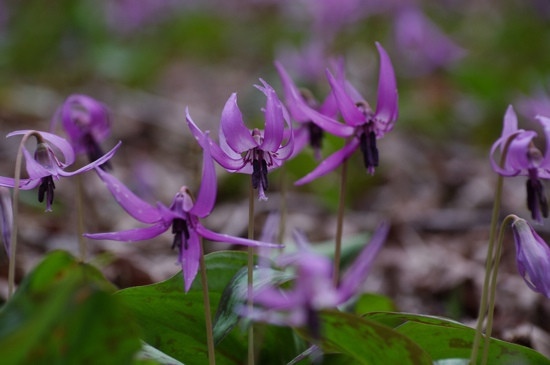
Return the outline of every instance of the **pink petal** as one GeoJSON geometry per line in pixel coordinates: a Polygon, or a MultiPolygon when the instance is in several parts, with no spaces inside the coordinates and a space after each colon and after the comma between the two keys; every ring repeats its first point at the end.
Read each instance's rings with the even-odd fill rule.
{"type": "Polygon", "coordinates": [[[233,93],[226,103],[222,112],[221,120],[220,124],[229,146],[235,151],[239,153],[242,153],[258,146],[252,136],[250,131],[244,124],[242,116],[237,104],[237,97],[236,93],[233,93]]]}
{"type": "Polygon", "coordinates": [[[264,139],[260,146],[261,150],[275,152],[279,149],[282,141],[284,126],[283,107],[273,88],[262,79],[259,80],[264,84],[267,100],[265,110],[265,120],[264,139]]]}
{"type": "Polygon", "coordinates": [[[184,281],[185,292],[188,292],[195,278],[198,271],[200,259],[200,242],[199,238],[197,234],[193,229],[189,231],[190,236],[187,242],[187,248],[186,250],[183,244],[180,250],[179,261],[182,266],[184,281]]]}
{"type": "MultiPolygon", "coordinates": [[[[42,181],[38,178],[39,179],[20,179],[19,182],[19,189],[24,190],[30,190],[38,186],[41,182],[42,181]]],[[[0,186],[3,186],[13,188],[15,185],[15,179],[13,178],[0,176],[0,186]]]]}
{"type": "MultiPolygon", "coordinates": [[[[231,170],[237,170],[243,167],[244,162],[240,156],[234,152],[236,158],[233,158],[224,152],[220,147],[220,146],[213,142],[209,136],[207,136],[206,140],[208,143],[210,148],[210,152],[212,156],[220,165],[226,169],[231,170]]],[[[189,127],[193,135],[201,147],[203,148],[205,147],[201,144],[205,141],[202,137],[206,134],[201,131],[193,121],[189,113],[188,108],[186,108],[186,119],[189,127]]],[[[221,142],[221,134],[220,132],[220,144],[221,142]]]]}
{"type": "Polygon", "coordinates": [[[385,131],[389,131],[393,125],[391,124],[398,118],[398,95],[395,75],[391,61],[388,55],[381,45],[377,41],[376,43],[380,57],[380,65],[378,91],[377,110],[376,108],[375,118],[380,121],[386,126],[385,131]]]}
{"type": "Polygon", "coordinates": [[[113,176],[99,168],[95,168],[97,173],[113,196],[125,211],[137,220],[144,223],[154,223],[160,221],[162,217],[158,209],[142,200],[129,190],[126,186],[113,176]]]}
{"type": "Polygon", "coordinates": [[[352,126],[358,126],[363,124],[366,122],[366,118],[364,114],[358,109],[355,103],[350,96],[346,92],[342,83],[337,81],[328,69],[327,72],[327,77],[336,100],[341,114],[346,123],[352,126]]]}
{"type": "Polygon", "coordinates": [[[370,241],[357,257],[351,267],[345,272],[338,290],[339,297],[338,302],[343,303],[356,294],[366,277],[373,262],[385,241],[389,230],[389,225],[384,223],[380,225],[374,233],[370,241]]]}
{"type": "Polygon", "coordinates": [[[300,105],[307,105],[296,86],[280,62],[275,61],[275,66],[279,74],[283,88],[286,105],[293,119],[299,122],[308,122],[309,118],[302,111],[300,105]]]}
{"type": "Polygon", "coordinates": [[[129,242],[147,240],[155,237],[161,234],[167,230],[171,226],[164,224],[162,222],[149,227],[141,228],[117,232],[99,233],[91,234],[87,233],[83,235],[88,238],[96,240],[109,240],[129,242]]]}
{"type": "Polygon", "coordinates": [[[240,245],[256,247],[265,247],[280,248],[284,246],[272,243],[267,243],[228,235],[216,233],[207,229],[199,223],[198,223],[196,227],[197,232],[203,237],[212,241],[219,242],[224,242],[232,244],[236,244],[240,245]]]}
{"type": "Polygon", "coordinates": [[[55,175],[57,179],[58,172],[61,170],[56,166],[52,166],[54,171],[49,170],[43,166],[37,161],[34,158],[26,148],[27,147],[23,147],[22,151],[25,158],[26,168],[28,174],[31,179],[40,179],[46,176],[55,175]]]}
{"type": "MultiPolygon", "coordinates": [[[[195,203],[189,212],[199,217],[203,218],[209,215],[213,209],[216,200],[217,188],[217,180],[214,166],[210,152],[209,144],[203,140],[202,143],[204,145],[203,156],[203,162],[201,184],[197,198],[195,203]]],[[[206,136],[202,138],[206,140],[206,136]]]]}
{"type": "Polygon", "coordinates": [[[550,118],[544,116],[538,115],[534,118],[536,118],[538,122],[542,125],[544,134],[545,134],[546,143],[546,147],[544,157],[540,164],[541,167],[549,167],[550,165],[550,118]]]}
{"type": "Polygon", "coordinates": [[[336,168],[356,150],[359,145],[359,141],[357,138],[351,139],[353,140],[341,149],[337,151],[320,163],[314,170],[305,176],[294,183],[295,186],[299,186],[310,182],[317,178],[325,175],[336,168]]]}
{"type": "Polygon", "coordinates": [[[58,174],[66,177],[75,175],[84,172],[88,171],[92,169],[100,166],[113,157],[116,151],[121,145],[121,140],[113,148],[104,155],[96,160],[73,172],[69,172],[59,169],[58,174]]]}
{"type": "MultiPolygon", "coordinates": [[[[51,143],[51,145],[57,147],[64,157],[63,168],[64,168],[74,163],[75,157],[73,148],[68,141],[54,134],[46,132],[40,131],[34,131],[40,134],[43,139],[51,143]]],[[[34,130],[20,130],[9,133],[6,137],[8,138],[15,135],[24,135],[34,130]]]]}

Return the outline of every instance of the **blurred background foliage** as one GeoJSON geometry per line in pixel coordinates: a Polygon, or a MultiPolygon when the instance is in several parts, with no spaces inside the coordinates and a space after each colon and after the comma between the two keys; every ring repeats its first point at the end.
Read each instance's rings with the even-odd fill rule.
{"type": "MultiPolygon", "coordinates": [[[[397,128],[412,138],[423,135],[439,144],[449,140],[474,144],[485,150],[500,132],[502,117],[507,105],[547,88],[550,69],[550,7],[545,0],[515,0],[472,2],[465,3],[455,0],[414,2],[410,1],[366,1],[362,12],[345,21],[328,41],[323,33],[323,19],[317,18],[310,1],[242,0],[225,1],[129,0],[58,0],[50,1],[30,0],[22,2],[3,0],[0,5],[0,116],[5,120],[48,119],[55,109],[52,104],[38,112],[49,110],[51,114],[37,115],[35,105],[42,105],[45,93],[20,93],[23,86],[54,93],[58,102],[71,93],[85,92],[109,105],[118,102],[109,100],[105,89],[122,87],[145,92],[193,108],[193,103],[166,86],[175,71],[192,74],[198,69],[206,70],[193,88],[207,90],[217,84],[210,79],[219,77],[216,73],[209,74],[207,69],[222,68],[222,72],[246,73],[244,85],[252,85],[260,76],[280,89],[272,61],[307,47],[308,43],[320,39],[330,54],[346,56],[349,79],[374,104],[378,68],[374,41],[380,41],[392,57],[398,78],[400,98],[400,116],[397,128]],[[399,12],[409,6],[418,9],[464,53],[457,60],[433,67],[420,57],[409,60],[396,33],[399,12]]],[[[232,91],[239,91],[242,112],[261,123],[259,109],[263,102],[251,87],[223,85],[227,88],[217,92],[228,97],[232,91]]],[[[316,164],[310,155],[294,160],[289,166],[290,179],[301,177],[316,164]]],[[[325,95],[328,85],[321,74],[315,81],[293,70],[289,61],[288,66],[300,85],[309,85],[320,91],[317,95],[325,95]]],[[[324,182],[303,189],[326,193],[335,182],[330,177],[324,182]]],[[[352,196],[367,184],[377,184],[383,177],[372,179],[360,178],[357,186],[351,184],[352,196]]],[[[217,119],[224,102],[213,99],[202,103],[219,113],[211,118],[217,119]]],[[[341,146],[341,141],[329,137],[324,157],[341,146]]],[[[324,194],[330,207],[335,205],[335,193],[324,194]]],[[[229,191],[234,191],[231,182],[236,177],[228,177],[229,191]]],[[[420,46],[436,48],[440,45],[427,43],[420,46]]],[[[169,116],[155,115],[161,119],[169,116]]]]}

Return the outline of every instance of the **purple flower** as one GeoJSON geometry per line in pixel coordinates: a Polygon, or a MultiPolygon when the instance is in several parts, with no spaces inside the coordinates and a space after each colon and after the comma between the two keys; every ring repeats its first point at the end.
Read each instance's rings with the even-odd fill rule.
{"type": "Polygon", "coordinates": [[[332,171],[345,160],[350,157],[357,148],[361,149],[367,170],[370,174],[374,174],[375,168],[378,164],[378,152],[376,141],[392,130],[398,115],[397,92],[395,76],[390,58],[380,44],[376,43],[380,57],[380,65],[377,107],[374,113],[369,105],[350,83],[342,78],[336,79],[328,69],[327,76],[341,115],[346,124],[340,123],[308,107],[300,107],[301,111],[320,127],[332,134],[349,139],[345,146],[320,163],[318,167],[294,184],[301,185],[309,182],[332,171]]]}
{"type": "MultiPolygon", "coordinates": [[[[74,94],[68,97],[63,104],[58,110],[52,121],[52,130],[54,130],[57,122],[61,120],[62,125],[68,136],[75,153],[86,153],[90,161],[94,161],[104,154],[99,144],[102,141],[110,134],[110,118],[106,107],[101,103],[92,98],[85,95],[74,94]]],[[[108,160],[102,167],[110,168],[108,160]]]]}
{"type": "MultiPolygon", "coordinates": [[[[117,232],[85,234],[88,238],[99,240],[134,241],[151,239],[161,234],[171,228],[174,236],[172,248],[177,247],[179,251],[178,261],[182,267],[186,292],[188,291],[198,271],[200,255],[200,237],[215,241],[248,246],[271,247],[280,247],[280,245],[267,243],[216,233],[209,230],[200,223],[199,218],[204,218],[211,213],[216,199],[217,185],[214,166],[208,145],[205,141],[201,141],[206,147],[203,154],[203,169],[200,189],[195,202],[189,190],[184,185],[175,196],[170,206],[157,202],[156,206],[152,206],[139,198],[113,176],[98,168],[97,172],[119,204],[133,217],[137,220],[151,225],[146,227],[117,232]]],[[[203,138],[207,138],[206,134],[203,138]]]]}
{"type": "MultiPolygon", "coordinates": [[[[503,176],[528,176],[527,185],[527,205],[531,213],[533,219],[540,223],[542,222],[542,217],[548,217],[548,205],[543,185],[539,178],[546,179],[550,179],[550,148],[547,147],[544,155],[534,144],[533,140],[537,135],[536,131],[519,129],[516,113],[510,104],[504,117],[502,136],[493,144],[491,149],[490,158],[493,170],[503,176]],[[502,154],[506,145],[509,145],[502,168],[495,160],[495,153],[498,148],[502,154]]],[[[547,144],[550,142],[550,119],[543,116],[537,116],[535,119],[540,123],[543,128],[547,144]]]]}
{"type": "Polygon", "coordinates": [[[219,145],[215,143],[198,128],[191,118],[188,109],[186,112],[187,122],[191,131],[201,146],[205,149],[205,144],[209,144],[212,156],[222,167],[231,172],[237,172],[251,174],[253,187],[258,190],[260,200],[267,200],[265,192],[268,188],[268,171],[282,165],[282,163],[292,155],[294,144],[294,137],[291,124],[286,110],[278,98],[273,88],[263,80],[260,79],[264,86],[255,86],[266,95],[267,99],[264,111],[265,117],[265,127],[263,131],[256,128],[249,130],[244,124],[242,115],[237,104],[237,96],[234,92],[226,103],[222,113],[219,131],[219,145]],[[286,137],[287,141],[285,145],[281,144],[286,137]],[[285,122],[288,128],[285,130],[285,122]]]}
{"type": "Polygon", "coordinates": [[[542,294],[550,299],[550,247],[534,230],[525,220],[516,217],[512,224],[512,228],[514,236],[517,256],[518,271],[528,286],[534,291],[542,294]]]}
{"type": "MultiPolygon", "coordinates": [[[[114,154],[122,142],[120,142],[110,151],[93,162],[75,171],[71,172],[65,171],[67,167],[74,163],[75,159],[74,150],[68,141],[56,135],[47,132],[26,130],[14,131],[6,136],[9,137],[16,135],[24,135],[31,132],[37,140],[36,150],[33,156],[23,145],[23,153],[25,158],[27,171],[29,178],[19,180],[19,189],[26,190],[31,190],[39,185],[38,196],[39,202],[43,202],[46,197],[46,211],[51,211],[51,206],[53,202],[55,185],[53,180],[58,180],[62,177],[72,176],[92,169],[108,161],[114,154]],[[63,156],[63,161],[60,161],[55,155],[54,148],[58,150],[63,156]]],[[[8,177],[0,177],[0,186],[14,187],[15,183],[15,179],[8,177]]]]}
{"type": "Polygon", "coordinates": [[[298,247],[298,252],[280,256],[276,263],[280,266],[296,268],[296,277],[294,285],[290,290],[283,290],[270,286],[263,287],[256,292],[254,301],[257,306],[249,315],[252,319],[271,323],[276,325],[307,326],[313,336],[318,337],[320,333],[320,325],[317,314],[320,309],[333,308],[346,302],[360,290],[375,257],[385,241],[389,228],[388,224],[382,224],[375,232],[369,244],[364,248],[350,268],[346,271],[339,285],[335,287],[333,283],[333,264],[327,257],[315,253],[301,236],[294,236],[298,247]]]}
{"type": "Polygon", "coordinates": [[[465,53],[464,49],[457,45],[448,37],[418,9],[414,7],[407,6],[398,12],[395,22],[395,34],[398,47],[412,63],[415,72],[424,71],[430,71],[433,69],[445,67],[463,57],[465,53]]]}
{"type": "MultiPolygon", "coordinates": [[[[280,76],[287,108],[293,120],[303,125],[300,128],[294,131],[295,141],[293,156],[297,155],[303,148],[308,140],[310,145],[314,150],[315,158],[321,160],[322,141],[324,134],[323,128],[312,122],[308,114],[301,110],[309,107],[330,118],[336,118],[338,114],[338,106],[334,97],[333,92],[329,94],[323,103],[319,106],[313,95],[307,90],[299,90],[290,77],[280,62],[275,61],[275,66],[280,76]]],[[[339,75],[343,75],[343,61],[334,64],[339,75]]]]}

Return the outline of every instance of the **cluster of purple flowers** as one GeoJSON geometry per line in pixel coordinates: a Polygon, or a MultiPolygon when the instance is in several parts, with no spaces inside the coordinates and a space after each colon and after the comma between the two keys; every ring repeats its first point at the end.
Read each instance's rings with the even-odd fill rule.
{"type": "MultiPolygon", "coordinates": [[[[83,236],[96,240],[135,241],[152,239],[170,229],[173,236],[172,248],[177,248],[179,252],[178,261],[182,268],[185,292],[189,290],[197,274],[202,253],[201,239],[262,248],[276,248],[282,245],[216,233],[206,228],[200,220],[210,215],[214,208],[217,192],[217,180],[214,161],[230,172],[250,174],[252,187],[257,190],[259,200],[266,200],[269,187],[268,173],[302,151],[309,140],[317,156],[321,155],[322,137],[325,132],[347,139],[346,146],[321,162],[317,168],[295,183],[304,184],[330,172],[359,148],[363,154],[367,171],[372,175],[378,165],[378,150],[376,141],[392,129],[397,117],[397,87],[391,59],[380,44],[376,43],[380,58],[377,107],[374,112],[345,77],[343,61],[333,62],[333,72],[327,70],[327,78],[332,90],[321,107],[306,93],[301,93],[281,64],[275,63],[282,81],[285,103],[280,100],[275,89],[262,79],[255,87],[266,96],[266,103],[262,110],[265,122],[263,130],[247,127],[237,102],[237,93],[231,94],[222,111],[217,143],[212,139],[209,132],[201,130],[193,120],[187,107],[186,118],[190,131],[203,150],[201,185],[195,198],[188,187],[182,186],[168,206],[158,201],[154,206],[138,197],[109,171],[112,167],[109,162],[121,144],[117,143],[109,152],[103,153],[101,145],[110,134],[110,121],[108,108],[93,98],[83,95],[71,95],[56,112],[51,124],[51,132],[27,130],[12,132],[7,136],[24,135],[22,146],[28,178],[18,179],[0,176],[0,186],[13,187],[19,181],[18,188],[28,190],[38,187],[38,201],[46,201],[46,210],[50,212],[54,198],[55,181],[93,169],[121,207],[136,220],[149,226],[116,232],[88,233],[83,236]],[[90,161],[87,165],[71,172],[65,170],[74,163],[76,154],[86,154],[90,161]],[[24,142],[31,137],[35,137],[37,145],[34,153],[30,152],[24,142]],[[53,133],[59,123],[68,136],[67,140],[53,133]],[[293,121],[301,126],[297,130],[293,126],[293,121]],[[338,120],[340,115],[345,123],[338,120]]],[[[297,253],[280,257],[277,261],[280,267],[295,267],[298,274],[294,288],[288,294],[276,287],[269,286],[261,288],[254,296],[257,306],[249,315],[255,319],[296,326],[307,325],[315,333],[316,310],[342,304],[358,292],[377,253],[385,240],[389,226],[384,224],[374,234],[372,239],[340,282],[334,284],[332,278],[332,262],[325,257],[314,254],[304,242],[297,253]]]]}
{"type": "MultiPolygon", "coordinates": [[[[537,132],[530,130],[518,129],[518,121],[514,108],[510,105],[505,113],[501,137],[492,146],[490,156],[491,164],[494,171],[505,177],[520,176],[526,176],[527,206],[531,214],[532,219],[542,225],[543,219],[548,217],[548,204],[542,179],[550,179],[550,149],[548,143],[550,143],[550,118],[538,114],[535,118],[542,128],[546,141],[546,148],[543,154],[534,143],[537,132]],[[500,153],[500,162],[495,161],[497,149],[500,153]]],[[[518,270],[530,288],[550,298],[550,248],[528,223],[524,219],[514,218],[512,225],[516,246],[518,270]]]]}

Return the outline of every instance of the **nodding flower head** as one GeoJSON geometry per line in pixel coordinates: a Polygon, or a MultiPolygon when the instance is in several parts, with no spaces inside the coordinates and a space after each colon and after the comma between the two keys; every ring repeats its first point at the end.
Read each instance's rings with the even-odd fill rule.
{"type": "Polygon", "coordinates": [[[354,87],[344,78],[343,71],[334,75],[327,69],[327,76],[340,114],[345,123],[345,125],[332,118],[326,116],[313,109],[302,104],[299,111],[309,117],[311,121],[326,131],[340,137],[348,138],[348,141],[344,147],[324,160],[311,172],[296,182],[295,185],[301,185],[309,182],[332,171],[348,158],[359,148],[362,152],[367,173],[373,174],[379,162],[377,140],[381,138],[388,132],[392,130],[398,115],[398,96],[395,76],[390,58],[381,45],[376,43],[380,58],[380,66],[378,88],[378,96],[376,110],[372,110],[370,106],[354,87]]]}
{"type": "MultiPolygon", "coordinates": [[[[37,144],[34,155],[30,153],[25,146],[21,146],[25,158],[27,174],[29,178],[19,179],[19,189],[26,190],[31,190],[39,185],[38,198],[39,202],[46,200],[46,211],[51,211],[51,206],[53,202],[55,185],[54,181],[58,180],[62,177],[72,176],[92,169],[108,161],[114,154],[120,145],[120,142],[110,151],[93,162],[75,171],[70,172],[64,170],[68,167],[73,164],[75,159],[73,147],[64,139],[56,135],[47,132],[27,130],[10,132],[7,137],[18,135],[34,136],[36,140],[37,144]],[[54,149],[60,152],[63,157],[62,161],[58,158],[54,149]]],[[[14,187],[15,183],[15,179],[10,177],[0,177],[0,186],[14,187]]]]}
{"type": "MultiPolygon", "coordinates": [[[[68,97],[63,104],[58,110],[52,121],[52,131],[55,127],[56,123],[60,120],[63,128],[69,137],[70,142],[76,153],[82,153],[86,154],[91,162],[96,160],[104,154],[99,143],[107,138],[110,133],[110,118],[107,108],[100,102],[86,95],[75,94],[68,97]]],[[[101,168],[111,168],[111,164],[107,161],[101,168]]]]}
{"type": "Polygon", "coordinates": [[[196,200],[194,200],[189,189],[184,186],[175,194],[171,204],[167,206],[159,202],[154,207],[138,197],[112,175],[98,168],[96,170],[111,193],[124,210],[138,221],[150,225],[146,227],[117,232],[85,234],[88,238],[100,240],[131,241],[147,240],[158,236],[171,228],[173,239],[172,248],[177,248],[179,252],[178,261],[182,267],[185,291],[189,290],[198,271],[201,251],[200,242],[200,236],[212,241],[249,246],[266,247],[282,247],[279,245],[220,234],[209,230],[202,225],[199,218],[204,218],[210,214],[215,204],[217,189],[216,176],[209,145],[203,140],[208,136],[204,135],[201,142],[205,145],[203,153],[203,169],[200,188],[196,200]]]}
{"type": "Polygon", "coordinates": [[[536,121],[542,126],[546,141],[547,146],[544,154],[537,148],[533,141],[537,134],[535,131],[530,130],[518,129],[518,123],[516,114],[511,104],[508,108],[504,117],[503,128],[501,136],[493,145],[491,149],[490,158],[493,170],[503,176],[528,176],[526,184],[527,194],[527,206],[531,213],[532,218],[541,224],[543,218],[548,217],[548,205],[543,185],[540,179],[550,179],[550,149],[547,144],[550,143],[550,118],[542,116],[536,116],[536,121]],[[500,151],[502,163],[498,163],[495,159],[496,151],[500,151]]]}
{"type": "Polygon", "coordinates": [[[529,288],[550,298],[550,248],[548,245],[525,220],[515,217],[512,224],[513,231],[516,249],[518,270],[529,288]]]}
{"type": "Polygon", "coordinates": [[[266,105],[263,110],[265,119],[265,129],[261,130],[256,128],[251,130],[245,126],[242,115],[237,104],[237,96],[234,92],[226,103],[222,113],[219,131],[219,144],[214,143],[210,137],[203,138],[205,135],[192,120],[187,109],[186,113],[188,125],[196,139],[203,148],[208,142],[212,156],[222,167],[231,172],[237,172],[251,174],[254,188],[258,190],[259,200],[267,200],[265,193],[268,187],[267,175],[269,170],[279,167],[287,159],[292,155],[294,144],[294,135],[287,111],[278,98],[273,88],[260,78],[263,86],[256,85],[256,88],[263,92],[267,98],[266,105]],[[284,145],[282,144],[285,137],[287,141],[284,145]]]}

